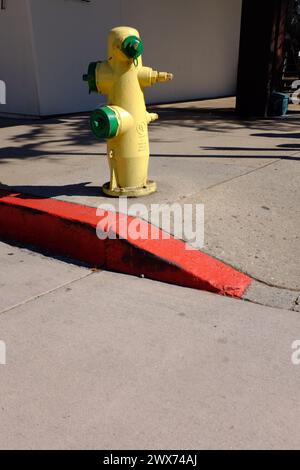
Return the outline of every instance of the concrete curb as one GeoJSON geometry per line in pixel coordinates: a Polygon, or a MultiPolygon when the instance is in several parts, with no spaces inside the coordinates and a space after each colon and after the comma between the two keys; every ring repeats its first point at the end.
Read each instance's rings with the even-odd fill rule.
{"type": "Polygon", "coordinates": [[[0,190],[0,235],[3,239],[36,246],[48,250],[54,254],[61,255],[86,263],[91,266],[148,278],[156,280],[240,298],[252,282],[251,278],[244,274],[200,251],[186,250],[185,243],[172,237],[165,239],[164,232],[142,220],[130,216],[106,212],[97,216],[95,208],[52,199],[45,199],[30,195],[0,190]],[[139,225],[139,232],[154,235],[155,239],[135,239],[127,235],[126,229],[131,222],[139,225]],[[103,235],[103,240],[97,237],[96,230],[103,235]]]}

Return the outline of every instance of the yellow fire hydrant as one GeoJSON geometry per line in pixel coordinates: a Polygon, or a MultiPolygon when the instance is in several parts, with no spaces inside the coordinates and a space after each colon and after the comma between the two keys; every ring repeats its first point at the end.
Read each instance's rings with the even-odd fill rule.
{"type": "Polygon", "coordinates": [[[172,80],[173,74],[164,72],[158,72],[149,67],[142,66],[142,55],[144,47],[137,30],[129,27],[118,27],[111,30],[108,37],[108,60],[103,62],[94,62],[89,65],[88,73],[82,79],[88,82],[90,91],[108,95],[107,105],[95,110],[91,115],[90,122],[92,131],[96,137],[107,139],[108,152],[107,152],[110,170],[110,182],[104,184],[102,188],[105,194],[118,197],[122,196],[135,197],[147,195],[156,191],[156,183],[147,179],[148,172],[149,152],[148,124],[158,118],[157,113],[147,113],[143,91],[145,87],[161,82],[172,80]]]}

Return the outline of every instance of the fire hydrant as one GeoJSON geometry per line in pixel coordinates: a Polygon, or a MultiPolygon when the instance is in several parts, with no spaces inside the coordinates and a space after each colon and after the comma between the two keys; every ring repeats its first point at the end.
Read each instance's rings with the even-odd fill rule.
{"type": "Polygon", "coordinates": [[[155,83],[172,80],[173,74],[155,71],[151,68],[142,66],[142,54],[144,48],[138,30],[128,27],[118,27],[111,30],[108,37],[108,60],[103,62],[92,62],[89,66],[87,74],[82,79],[88,82],[90,91],[108,95],[107,105],[97,109],[91,114],[90,121],[91,129],[96,137],[107,139],[107,154],[110,170],[110,181],[102,186],[104,194],[117,197],[121,196],[134,197],[147,195],[156,191],[156,183],[147,179],[148,174],[149,152],[148,124],[158,118],[157,113],[147,113],[143,91],[145,87],[154,85],[155,83]]]}

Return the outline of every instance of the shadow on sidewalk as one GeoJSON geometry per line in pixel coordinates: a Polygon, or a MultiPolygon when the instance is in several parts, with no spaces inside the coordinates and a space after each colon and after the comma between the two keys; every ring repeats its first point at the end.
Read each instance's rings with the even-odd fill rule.
{"type": "Polygon", "coordinates": [[[21,193],[18,197],[21,199],[33,198],[31,197],[34,196],[40,198],[53,198],[61,196],[83,196],[90,197],[101,196],[107,197],[102,191],[101,186],[87,186],[91,182],[82,182],[73,184],[57,186],[45,185],[36,185],[38,186],[28,185],[9,186],[0,183],[0,190],[12,192],[21,193]]]}
{"type": "MultiPolygon", "coordinates": [[[[6,146],[0,149],[0,162],[6,159],[47,158],[47,156],[85,155],[102,156],[106,154],[101,147],[100,152],[94,151],[106,142],[95,138],[91,132],[89,122],[89,114],[85,113],[72,115],[30,120],[26,119],[18,120],[0,118],[0,132],[6,141],[6,146]],[[20,126],[25,126],[25,132],[17,133],[20,126]],[[15,127],[15,136],[11,131],[11,127],[15,127]]],[[[299,130],[300,114],[295,115],[290,114],[288,118],[264,119],[241,119],[235,115],[234,108],[208,108],[198,103],[191,102],[186,106],[175,105],[149,106],[149,111],[156,112],[160,115],[160,120],[152,124],[153,128],[159,127],[164,131],[173,126],[179,126],[183,128],[190,128],[203,133],[227,133],[228,135],[235,130],[243,129],[254,131],[253,136],[288,139],[300,138],[299,130]],[[272,134],[274,128],[278,132],[272,134]]],[[[297,151],[300,147],[297,143],[287,143],[268,149],[262,149],[247,147],[203,147],[204,151],[212,149],[223,151],[263,151],[284,149],[297,151]]],[[[152,142],[179,142],[166,139],[166,135],[151,139],[152,142]]],[[[227,155],[196,155],[196,157],[232,158],[227,155]]],[[[274,156],[243,156],[237,155],[241,158],[274,158],[274,156]]],[[[151,156],[177,157],[177,155],[155,154],[151,156]]],[[[182,154],[181,157],[195,157],[182,154]]]]}

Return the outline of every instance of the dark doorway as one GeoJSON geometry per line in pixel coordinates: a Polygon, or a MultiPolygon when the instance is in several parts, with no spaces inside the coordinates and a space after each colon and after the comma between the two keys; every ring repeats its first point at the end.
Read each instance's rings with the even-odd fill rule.
{"type": "Polygon", "coordinates": [[[280,91],[282,84],[282,80],[285,62],[285,40],[288,15],[291,4],[294,0],[243,0],[239,62],[238,72],[237,95],[237,100],[236,111],[240,116],[267,117],[271,94],[274,91],[280,91]]]}

